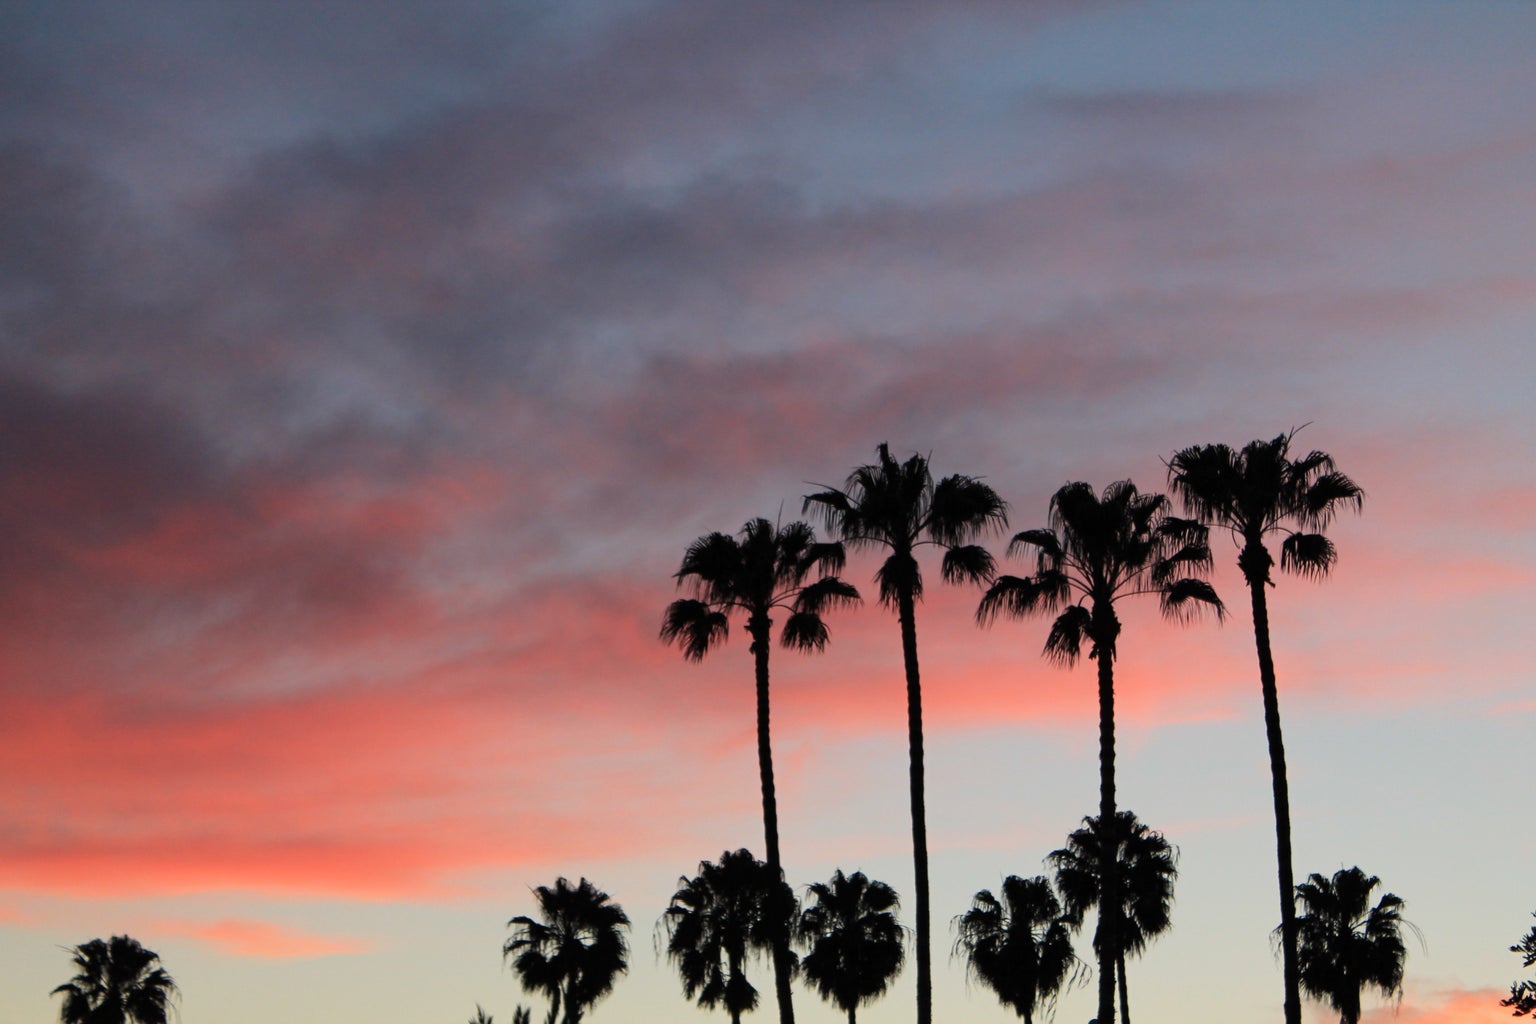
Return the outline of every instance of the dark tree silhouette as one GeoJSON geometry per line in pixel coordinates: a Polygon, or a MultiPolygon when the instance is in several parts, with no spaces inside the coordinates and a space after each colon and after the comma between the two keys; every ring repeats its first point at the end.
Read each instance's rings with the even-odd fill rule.
{"type": "Polygon", "coordinates": [[[475,1016],[469,1019],[468,1024],[494,1024],[493,1016],[486,1013],[481,1005],[477,1003],[475,1016]]]}
{"type": "Polygon", "coordinates": [[[849,1024],[856,1024],[856,1008],[882,995],[901,970],[905,958],[903,930],[895,916],[900,904],[895,890],[883,882],[869,880],[861,871],[846,877],[839,869],[829,882],[809,885],[806,904],[798,917],[796,932],[805,952],[801,969],[820,995],[847,1013],[849,1024]]]}
{"type": "MultiPolygon", "coordinates": [[[[514,1009],[512,1020],[512,1024],[531,1024],[531,1010],[523,1005],[519,1004],[514,1009]]],[[[489,1017],[486,1022],[489,1024],[489,1017]]]]}
{"type": "MultiPolygon", "coordinates": [[[[1536,980],[1525,980],[1512,984],[1509,998],[1500,1002],[1500,1006],[1511,1007],[1515,1017],[1523,1016],[1536,1012],[1536,980]]],[[[1529,968],[1536,964],[1536,926],[1526,933],[1519,943],[1510,947],[1510,951],[1522,955],[1523,967],[1529,968]]]]}
{"type": "MultiPolygon", "coordinates": [[[[824,650],[829,635],[821,613],[831,608],[859,601],[857,589],[832,575],[844,565],[844,549],[841,543],[817,543],[810,527],[799,521],[780,528],[760,517],[745,524],[738,537],[716,532],[700,538],[688,547],[675,579],[694,590],[694,597],[675,601],[666,610],[661,635],[665,641],[679,643],[688,659],[699,660],[727,635],[730,614],[744,612],[755,666],[758,757],[768,866],[782,877],[775,787],[770,738],[769,656],[773,613],[777,609],[788,613],[779,637],[783,646],[810,651],[824,650]]],[[[788,933],[775,942],[774,957],[776,991],[781,1024],[793,1024],[788,933]]]]}
{"type": "Polygon", "coordinates": [[[130,936],[120,935],[107,940],[95,939],[68,949],[77,972],[69,981],[55,988],[50,994],[64,996],[60,1016],[61,1024],[167,1024],[170,1002],[180,994],[175,982],[160,964],[160,957],[130,936]]]}
{"type": "MultiPolygon", "coordinates": [[[[1188,617],[1210,607],[1220,618],[1224,608],[1210,585],[1200,577],[1209,569],[1211,558],[1203,525],[1167,515],[1169,500],[1161,494],[1141,494],[1130,481],[1118,481],[1097,495],[1089,484],[1078,482],[1064,484],[1050,500],[1050,527],[1019,532],[1011,541],[1008,552],[1034,551],[1034,572],[1026,577],[1000,576],[985,594],[976,616],[984,626],[1003,614],[1015,618],[1040,614],[1057,614],[1044,645],[1045,657],[1069,665],[1078,659],[1085,638],[1092,644],[1088,656],[1097,661],[1100,750],[1100,823],[1115,821],[1114,664],[1121,625],[1115,609],[1117,601],[1135,595],[1158,595],[1165,616],[1188,617]]],[[[1117,915],[1106,914],[1099,925],[1099,1024],[1114,1024],[1114,968],[1121,948],[1117,915]]],[[[1120,906],[1120,879],[1112,854],[1103,855],[1101,907],[1120,906]]],[[[1114,839],[1107,832],[1099,840],[1108,851],[1114,839]]]]}
{"type": "Polygon", "coordinates": [[[559,877],[553,887],[539,886],[533,892],[539,907],[539,919],[518,915],[507,922],[514,934],[503,946],[503,957],[510,959],[524,989],[546,995],[551,1002],[546,1024],[555,1024],[558,1017],[565,1024],[579,1024],[587,1009],[611,992],[618,977],[627,972],[629,949],[626,935],[631,923],[622,908],[583,877],[574,888],[565,877],[559,877]]]}
{"type": "Polygon", "coordinates": [[[1299,978],[1303,991],[1341,1013],[1340,1024],[1358,1024],[1361,1015],[1360,998],[1362,988],[1370,986],[1388,997],[1401,996],[1406,952],[1400,929],[1414,927],[1400,916],[1405,901],[1390,892],[1383,895],[1373,908],[1368,901],[1381,880],[1354,867],[1338,870],[1330,879],[1315,872],[1295,889],[1301,912],[1297,916],[1299,978]]]}
{"type": "Polygon", "coordinates": [[[970,974],[995,993],[1003,1005],[1013,1010],[1028,1024],[1032,1024],[1037,1010],[1051,1016],[1058,993],[1076,977],[1081,965],[1074,953],[1061,905],[1047,878],[1041,875],[1031,879],[1009,876],[1003,881],[1001,901],[988,890],[976,892],[971,909],[955,919],[957,934],[954,953],[965,957],[970,974]]]}
{"type": "Polygon", "coordinates": [[[1280,569],[1305,577],[1326,577],[1338,557],[1334,545],[1321,533],[1341,506],[1362,507],[1363,491],[1349,478],[1336,470],[1331,455],[1315,450],[1300,458],[1290,457],[1295,430],[1268,441],[1253,440],[1239,451],[1218,443],[1180,449],[1168,462],[1169,485],[1187,513],[1208,524],[1227,529],[1239,548],[1238,563],[1249,589],[1271,771],[1276,828],[1277,878],[1281,910],[1281,950],[1285,995],[1285,1024],[1301,1024],[1301,1015],[1288,783],[1266,598],[1274,560],[1265,542],[1269,536],[1282,533],[1280,569]]]}
{"type": "MultiPolygon", "coordinates": [[[[1118,925],[1121,943],[1116,963],[1122,1022],[1130,1024],[1125,958],[1142,954],[1151,941],[1170,928],[1178,852],[1161,833],[1151,830],[1129,810],[1117,811],[1113,836],[1121,886],[1121,908],[1118,925]]],[[[1065,908],[1064,917],[1074,929],[1082,927],[1087,911],[1097,908],[1102,888],[1098,818],[1086,816],[1083,827],[1071,832],[1065,847],[1052,852],[1045,860],[1052,871],[1065,908]]],[[[1101,939],[1095,933],[1094,947],[1097,951],[1101,939]]]]}
{"type": "Polygon", "coordinates": [[[921,685],[915,630],[915,605],[923,595],[923,580],[914,550],[930,544],[944,549],[940,576],[947,582],[986,582],[993,576],[993,556],[972,542],[990,529],[1006,527],[1007,505],[992,489],[976,477],[952,475],[934,483],[927,458],[916,453],[900,464],[891,455],[887,443],[878,445],[876,462],[855,468],[841,489],[831,488],[806,496],[803,510],[819,509],[828,528],[852,548],[886,549],[890,552],[876,573],[881,603],[896,611],[900,628],[907,693],[909,748],[909,779],[914,864],[917,1024],[932,1024],[930,920],[921,685]]]}
{"type": "Polygon", "coordinates": [[[794,897],[782,876],[744,849],[723,853],[718,863],[700,862],[697,878],[679,878],[679,886],[660,922],[667,935],[667,954],[678,969],[686,996],[708,1010],[723,1005],[734,1024],[758,1005],[758,992],[745,976],[746,960],[755,953],[772,953],[778,936],[782,935],[793,914],[794,897]]]}

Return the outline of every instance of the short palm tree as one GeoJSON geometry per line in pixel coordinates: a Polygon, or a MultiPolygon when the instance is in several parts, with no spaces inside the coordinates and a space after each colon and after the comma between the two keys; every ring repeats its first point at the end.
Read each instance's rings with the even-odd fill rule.
{"type": "Polygon", "coordinates": [[[1281,954],[1285,993],[1285,1024],[1301,1024],[1301,1017],[1288,782],[1267,608],[1267,596],[1274,560],[1266,544],[1268,537],[1282,533],[1280,569],[1305,577],[1323,578],[1338,558],[1334,545],[1321,533],[1341,507],[1361,508],[1364,492],[1349,478],[1336,470],[1332,456],[1317,450],[1295,459],[1290,453],[1296,430],[1267,441],[1254,440],[1238,451],[1217,443],[1180,449],[1168,462],[1169,485],[1187,512],[1204,523],[1227,529],[1239,547],[1238,564],[1249,589],[1265,719],[1276,825],[1277,879],[1281,910],[1281,954]]]}
{"type": "Polygon", "coordinates": [[[1341,1013],[1340,1024],[1358,1024],[1361,1015],[1360,998],[1362,988],[1373,987],[1387,997],[1401,996],[1406,952],[1400,929],[1414,927],[1400,916],[1405,901],[1387,892],[1371,907],[1370,897],[1381,881],[1354,866],[1337,872],[1330,879],[1315,872],[1295,889],[1301,912],[1297,916],[1298,952],[1301,989],[1341,1013]]]}
{"type": "MultiPolygon", "coordinates": [[[[1130,1024],[1125,963],[1127,956],[1139,956],[1154,939],[1170,928],[1178,852],[1161,833],[1151,830],[1129,810],[1117,811],[1113,835],[1121,885],[1121,911],[1119,915],[1120,948],[1116,963],[1122,1023],[1130,1024]]],[[[1065,908],[1064,917],[1074,929],[1081,927],[1089,910],[1097,907],[1102,888],[1098,818],[1086,817],[1082,827],[1070,833],[1066,846],[1049,854],[1045,861],[1055,874],[1055,880],[1065,908]]],[[[1093,946],[1097,949],[1101,941],[1096,933],[1093,946]]]]}
{"type": "Polygon", "coordinates": [[[1057,995],[1076,978],[1081,965],[1072,948],[1068,925],[1062,916],[1062,907],[1046,877],[1026,879],[1010,875],[1003,881],[1001,901],[987,889],[976,893],[971,908],[954,920],[958,935],[954,953],[965,956],[970,974],[996,993],[1001,1003],[1029,1024],[1039,1010],[1051,1015],[1057,995]]]}
{"type": "MultiPolygon", "coordinates": [[[[1509,998],[1501,1001],[1500,1006],[1512,1008],[1512,1014],[1517,1017],[1536,1013],[1536,980],[1524,980],[1512,984],[1509,998]]],[[[1523,967],[1528,969],[1536,964],[1536,926],[1533,926],[1518,944],[1509,947],[1510,952],[1522,955],[1523,967]]]]}
{"type": "Polygon", "coordinates": [[[741,1015],[756,1008],[759,994],[746,975],[746,962],[754,953],[771,953],[793,912],[793,895],[783,878],[745,849],[723,853],[718,863],[700,862],[697,878],[682,878],[660,922],[667,935],[667,955],[677,967],[686,996],[707,1009],[723,1006],[734,1024],[739,1024],[741,1015]]]}
{"type": "Polygon", "coordinates": [[[62,1024],[166,1024],[170,1002],[180,994],[175,982],[160,964],[159,956],[130,936],[120,935],[107,940],[95,939],[69,949],[77,973],[67,982],[52,990],[51,995],[64,995],[60,1018],[62,1024]]]}
{"type": "MultiPolygon", "coordinates": [[[[833,575],[844,565],[844,549],[841,543],[817,543],[811,527],[799,521],[780,528],[760,517],[745,524],[737,537],[717,532],[701,537],[688,547],[676,577],[680,585],[691,586],[695,596],[670,603],[661,628],[662,639],[680,644],[686,657],[697,661],[726,638],[730,614],[743,612],[755,666],[757,742],[767,862],[771,869],[782,874],[775,786],[770,735],[769,655],[774,611],[788,613],[779,637],[783,646],[809,651],[823,651],[829,638],[822,612],[859,601],[858,590],[833,575]]],[[[789,935],[777,940],[774,951],[775,979],[781,1024],[793,1024],[790,978],[789,935]]]]}
{"type": "Polygon", "coordinates": [[[513,933],[503,947],[504,958],[510,959],[524,989],[546,995],[551,1002],[546,1024],[562,1020],[564,1024],[579,1024],[587,1009],[611,992],[618,977],[627,972],[629,948],[626,934],[631,924],[622,907],[583,877],[576,887],[560,876],[553,887],[541,886],[533,890],[539,909],[539,919],[518,915],[507,922],[513,933]]]}
{"type": "MultiPolygon", "coordinates": [[[[985,626],[1002,614],[1014,618],[1042,614],[1056,614],[1044,647],[1045,657],[1070,665],[1078,659],[1085,639],[1090,643],[1089,657],[1097,661],[1100,752],[1100,823],[1112,823],[1116,819],[1114,692],[1113,668],[1121,625],[1115,609],[1119,600],[1136,595],[1156,595],[1166,616],[1188,617],[1207,607],[1221,617],[1224,607],[1203,575],[1209,568],[1211,558],[1204,526],[1168,515],[1168,499],[1160,494],[1140,493],[1130,481],[1118,481],[1097,494],[1087,482],[1066,483],[1050,501],[1050,526],[1018,533],[1009,544],[1009,553],[1034,552],[1034,572],[1027,577],[1001,576],[989,587],[976,616],[985,626]]],[[[1114,1021],[1114,977],[1121,946],[1117,914],[1103,915],[1099,928],[1098,1021],[1109,1024],[1114,1021]]],[[[1105,854],[1100,907],[1120,906],[1120,882],[1114,856],[1105,854]]],[[[1113,848],[1114,838],[1106,832],[1099,840],[1107,851],[1113,848]]]]}
{"type": "Polygon", "coordinates": [[[907,696],[909,747],[909,781],[914,863],[917,1024],[932,1024],[930,918],[921,686],[915,631],[915,605],[923,595],[923,580],[914,551],[924,545],[943,548],[941,575],[946,582],[985,582],[993,577],[993,556],[972,541],[991,529],[1006,527],[1007,506],[992,488],[973,476],[952,475],[935,482],[926,457],[916,454],[898,463],[884,442],[877,447],[877,462],[855,468],[841,489],[831,488],[806,496],[803,509],[818,508],[828,528],[851,547],[889,550],[876,575],[881,603],[896,610],[900,629],[907,696]]]}
{"type": "Polygon", "coordinates": [[[829,882],[809,885],[807,900],[798,917],[796,931],[805,952],[801,969],[820,995],[847,1013],[849,1024],[856,1024],[856,1009],[882,995],[901,970],[905,956],[903,930],[896,917],[900,901],[894,889],[882,882],[869,880],[861,871],[846,876],[838,869],[829,882]]]}

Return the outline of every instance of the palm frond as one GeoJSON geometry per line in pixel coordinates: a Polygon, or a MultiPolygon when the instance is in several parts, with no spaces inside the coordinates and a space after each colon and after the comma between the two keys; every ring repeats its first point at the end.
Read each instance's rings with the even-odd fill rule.
{"type": "Polygon", "coordinates": [[[806,611],[798,611],[791,614],[786,621],[780,636],[781,643],[784,647],[811,652],[820,652],[824,650],[829,640],[829,630],[821,616],[815,613],[806,611]]]}
{"type": "Polygon", "coordinates": [[[1213,611],[1219,622],[1225,618],[1225,607],[1214,589],[1207,581],[1194,578],[1183,578],[1168,582],[1159,590],[1160,608],[1164,616],[1182,622],[1194,621],[1205,610],[1213,611]]]}
{"type": "Polygon", "coordinates": [[[909,553],[897,552],[886,558],[876,573],[880,603],[888,607],[897,607],[900,596],[904,592],[910,594],[914,601],[920,601],[924,591],[922,576],[915,558],[909,553]]]}
{"type": "Polygon", "coordinates": [[[1026,577],[1004,575],[997,578],[985,593],[976,613],[978,624],[991,625],[1000,614],[1012,618],[1021,618],[1037,614],[1048,614],[1060,607],[1068,593],[1066,577],[1060,572],[1026,577]]]}
{"type": "Polygon", "coordinates": [[[974,583],[981,584],[990,582],[995,577],[995,559],[986,549],[978,545],[965,545],[946,549],[941,563],[941,578],[949,584],[974,583]]]}
{"type": "Polygon", "coordinates": [[[928,517],[928,534],[938,543],[945,546],[962,545],[985,533],[1005,529],[1007,524],[1008,505],[991,487],[977,478],[963,475],[952,475],[942,479],[934,486],[928,517]]]}
{"type": "Polygon", "coordinates": [[[1027,549],[1034,549],[1040,561],[1040,567],[1059,564],[1064,557],[1060,539],[1054,531],[1049,529],[1032,529],[1019,532],[1010,541],[1007,551],[1010,556],[1016,555],[1027,549]]]}
{"type": "Polygon", "coordinates": [[[1091,623],[1091,615],[1088,609],[1078,603],[1066,607],[1054,620],[1044,645],[1043,654],[1048,660],[1067,666],[1075,664],[1080,656],[1083,639],[1087,636],[1091,623]]]}
{"type": "Polygon", "coordinates": [[[688,660],[698,661],[728,636],[728,620],[723,612],[715,611],[702,601],[695,599],[680,599],[671,603],[666,610],[659,635],[664,642],[678,644],[688,660]]]}
{"type": "Polygon", "coordinates": [[[834,576],[826,576],[801,589],[796,596],[793,607],[796,612],[805,612],[818,615],[836,608],[854,606],[862,600],[856,587],[834,576]]]}
{"type": "Polygon", "coordinates": [[[1316,533],[1291,533],[1283,540],[1281,548],[1281,569],[1305,578],[1320,579],[1328,575],[1337,560],[1337,551],[1331,540],[1324,535],[1316,533]]]}

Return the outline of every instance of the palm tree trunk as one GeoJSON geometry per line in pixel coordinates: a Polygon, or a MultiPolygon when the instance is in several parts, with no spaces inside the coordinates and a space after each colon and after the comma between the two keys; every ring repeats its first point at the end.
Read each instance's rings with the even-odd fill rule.
{"type": "MultiPolygon", "coordinates": [[[[765,615],[761,620],[749,623],[755,664],[758,755],[760,775],[767,863],[774,878],[780,880],[784,878],[780,857],[776,795],[770,738],[769,623],[765,615]]],[[[788,921],[787,916],[774,940],[773,955],[776,993],[780,1024],[794,1024],[790,972],[788,921]]]]}
{"type": "Polygon", "coordinates": [[[1128,1005],[1128,989],[1125,970],[1125,956],[1123,948],[1119,954],[1117,962],[1117,971],[1121,1012],[1121,1024],[1130,1024],[1128,1005]]]}
{"type": "Polygon", "coordinates": [[[560,991],[558,988],[551,993],[551,1006],[546,1020],[546,1024],[556,1024],[558,1018],[561,1005],[560,991]]]}
{"type": "Polygon", "coordinates": [[[1120,884],[1114,826],[1116,812],[1114,698],[1113,667],[1115,640],[1119,627],[1112,613],[1103,616],[1096,602],[1093,612],[1095,649],[1098,667],[1100,755],[1100,792],[1099,827],[1101,890],[1099,903],[1098,998],[1097,1024],[1115,1024],[1115,967],[1120,951],[1119,918],[1120,884]]]}
{"type": "Polygon", "coordinates": [[[1276,830],[1277,878],[1281,908],[1281,945],[1285,995],[1284,1008],[1285,1024],[1301,1024],[1301,1010],[1294,874],[1292,861],[1291,830],[1287,774],[1278,702],[1277,684],[1272,656],[1265,589],[1267,577],[1253,573],[1248,578],[1259,667],[1272,782],[1276,830]]]}
{"type": "Polygon", "coordinates": [[[848,1024],[856,1024],[856,1005],[854,1006],[850,1006],[848,1010],[848,1024]]]}
{"type": "Polygon", "coordinates": [[[914,885],[916,901],[915,920],[915,948],[917,968],[917,1024],[932,1024],[931,987],[929,881],[924,790],[924,758],[921,690],[915,631],[915,601],[910,590],[904,588],[898,596],[898,610],[907,687],[910,775],[910,795],[913,839],[914,885]]]}

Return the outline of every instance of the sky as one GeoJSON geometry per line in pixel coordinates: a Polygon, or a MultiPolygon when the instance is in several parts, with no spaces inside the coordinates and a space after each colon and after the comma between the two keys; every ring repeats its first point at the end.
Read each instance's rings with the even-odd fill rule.
{"type": "MultiPolygon", "coordinates": [[[[1010,503],[1010,530],[1044,525],[1050,493],[1069,480],[1162,487],[1165,458],[1182,446],[1299,434],[1366,489],[1364,508],[1330,528],[1341,558],[1326,583],[1281,578],[1270,597],[1300,875],[1358,864],[1402,898],[1415,925],[1401,1007],[1367,996],[1367,1024],[1491,1022],[1521,965],[1507,950],[1532,923],[1536,822],[1522,809],[1533,696],[1536,247],[1536,7],[1528,3],[614,0],[421,2],[21,1],[0,16],[0,1024],[54,1021],[72,944],[128,932],[156,951],[180,985],[184,1024],[464,1021],[479,1003],[502,1022],[523,997],[499,950],[535,886],[588,876],[634,919],[632,969],[591,1021],[701,1021],[657,947],[655,924],[679,878],[728,848],[762,849],[750,659],[740,628],[700,665],[657,640],[681,553],[700,534],[800,514],[803,494],[840,482],[880,444],[986,480],[1010,503]]],[[[1128,970],[1137,1024],[1281,1019],[1271,798],[1253,645],[1232,545],[1218,536],[1214,580],[1233,615],[1183,627],[1128,606],[1117,665],[1120,800],[1181,850],[1174,929],[1128,970]]],[[[950,920],[1008,874],[1028,875],[1098,805],[1093,672],[1041,660],[1043,621],[973,625],[978,591],[931,581],[917,620],[926,709],[937,1019],[1012,1019],[950,956],[950,920]]],[[[825,654],[774,653],[774,738],[784,865],[796,887],[856,869],[893,884],[912,908],[903,683],[895,618],[873,601],[834,617],[825,654]]],[[[912,971],[860,1017],[878,1024],[912,1020],[912,971]]],[[[807,1024],[841,1018],[802,987],[795,1008],[807,1024]]],[[[1061,999],[1061,1021],[1093,1015],[1088,985],[1061,999]]],[[[872,595],[873,557],[858,555],[845,574],[872,595]]]]}

